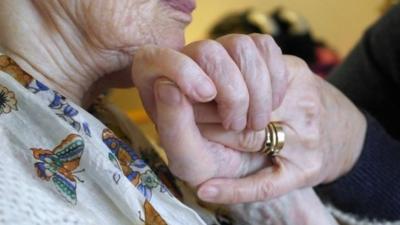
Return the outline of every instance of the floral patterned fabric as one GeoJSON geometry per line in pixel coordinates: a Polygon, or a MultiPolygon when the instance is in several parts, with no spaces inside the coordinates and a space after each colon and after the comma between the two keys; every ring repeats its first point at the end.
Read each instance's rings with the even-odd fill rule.
{"type": "Polygon", "coordinates": [[[11,178],[0,181],[0,196],[26,196],[14,201],[8,201],[4,198],[0,198],[0,224],[7,224],[46,224],[65,224],[75,218],[71,224],[120,224],[183,225],[228,224],[232,223],[225,217],[218,215],[202,206],[183,183],[175,179],[144,135],[119,112],[114,108],[106,104],[95,104],[90,111],[104,121],[105,125],[91,114],[74,104],[57,92],[49,88],[43,83],[34,79],[22,70],[8,56],[0,55],[0,137],[2,141],[0,169],[0,176],[11,178]],[[10,209],[20,207],[30,205],[28,210],[17,211],[10,209]],[[26,192],[27,187],[38,193],[33,196],[26,192]],[[1,207],[10,204],[17,204],[11,207],[1,207]],[[39,203],[52,201],[51,205],[39,203]],[[17,181],[16,188],[9,188],[17,181]],[[36,218],[41,212],[44,218],[36,218]],[[19,171],[16,176],[12,171],[19,171]]]}
{"type": "Polygon", "coordinates": [[[5,114],[9,113],[13,110],[17,110],[17,103],[14,92],[8,90],[7,87],[0,85],[0,114],[5,114]]]}

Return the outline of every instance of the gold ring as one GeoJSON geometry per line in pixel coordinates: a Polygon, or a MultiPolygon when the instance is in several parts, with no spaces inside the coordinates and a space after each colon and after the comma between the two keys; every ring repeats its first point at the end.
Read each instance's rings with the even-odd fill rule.
{"type": "Polygon", "coordinates": [[[266,135],[266,137],[262,148],[259,152],[267,155],[268,156],[273,156],[271,157],[277,156],[284,146],[285,140],[285,134],[281,123],[279,122],[270,122],[265,129],[266,135]]]}

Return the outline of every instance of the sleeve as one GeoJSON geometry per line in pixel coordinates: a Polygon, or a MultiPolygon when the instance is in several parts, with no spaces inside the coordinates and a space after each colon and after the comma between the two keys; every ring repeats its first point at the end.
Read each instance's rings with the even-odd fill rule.
{"type": "Polygon", "coordinates": [[[350,172],[333,183],[318,187],[317,191],[322,197],[326,198],[335,206],[343,211],[372,219],[393,220],[400,220],[400,141],[400,122],[399,117],[400,111],[400,7],[398,4],[365,33],[359,44],[353,50],[344,62],[344,63],[327,79],[359,107],[364,110],[367,121],[367,130],[363,149],[359,159],[354,167],[350,172]]]}
{"type": "Polygon", "coordinates": [[[366,113],[367,125],[368,126],[363,150],[357,163],[349,173],[331,184],[321,186],[317,188],[318,193],[339,209],[345,212],[355,214],[363,218],[385,220],[400,220],[400,170],[399,166],[400,160],[400,142],[391,138],[380,124],[372,117],[366,113]]]}
{"type": "Polygon", "coordinates": [[[328,81],[340,90],[353,102],[359,107],[367,111],[383,125],[390,135],[397,139],[400,139],[400,122],[398,115],[400,115],[400,14],[400,5],[397,5],[366,32],[362,39],[340,66],[328,77],[328,81]]]}

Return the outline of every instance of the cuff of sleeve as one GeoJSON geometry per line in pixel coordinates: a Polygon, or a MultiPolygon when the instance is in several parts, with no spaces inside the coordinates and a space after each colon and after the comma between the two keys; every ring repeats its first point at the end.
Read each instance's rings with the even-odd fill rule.
{"type": "Polygon", "coordinates": [[[317,193],[323,198],[325,198],[338,208],[344,211],[372,219],[380,219],[395,220],[400,219],[400,147],[400,143],[390,137],[376,120],[368,114],[364,113],[367,120],[367,130],[363,147],[360,157],[351,171],[331,184],[323,185],[316,188],[317,193]]]}

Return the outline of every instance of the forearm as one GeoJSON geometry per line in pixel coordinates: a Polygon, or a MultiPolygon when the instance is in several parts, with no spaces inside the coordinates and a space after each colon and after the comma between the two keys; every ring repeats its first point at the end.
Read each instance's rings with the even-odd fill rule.
{"type": "Polygon", "coordinates": [[[321,144],[322,148],[326,148],[334,154],[326,155],[327,159],[323,160],[326,162],[337,162],[335,163],[327,163],[326,167],[330,172],[327,177],[324,177],[322,183],[329,183],[348,173],[356,163],[361,153],[364,141],[366,130],[366,121],[364,116],[356,106],[345,96],[337,89],[327,82],[321,79],[320,81],[322,102],[321,122],[323,127],[321,135],[321,144]]]}
{"type": "Polygon", "coordinates": [[[322,186],[317,189],[321,194],[326,197],[337,207],[344,211],[352,213],[372,219],[377,219],[396,220],[400,219],[400,182],[398,179],[400,176],[399,164],[400,160],[400,142],[390,137],[377,121],[369,115],[365,113],[368,126],[362,151],[356,163],[353,167],[350,172],[329,185],[322,186]]]}

